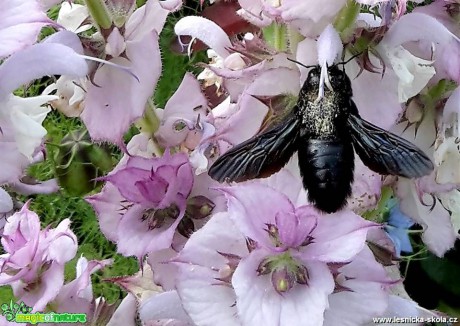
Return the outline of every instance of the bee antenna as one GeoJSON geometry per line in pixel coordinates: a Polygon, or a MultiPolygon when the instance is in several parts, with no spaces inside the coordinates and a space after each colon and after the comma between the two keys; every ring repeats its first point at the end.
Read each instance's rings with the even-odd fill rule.
{"type": "Polygon", "coordinates": [[[352,60],[357,57],[363,53],[363,51],[362,51],[358,53],[349,58],[348,60],[337,63],[336,65],[342,65],[344,66],[352,60]]]}
{"type": "Polygon", "coordinates": [[[290,58],[287,58],[287,60],[288,60],[295,63],[300,65],[308,69],[308,68],[312,68],[318,66],[316,65],[306,65],[302,64],[302,63],[290,58]]]}

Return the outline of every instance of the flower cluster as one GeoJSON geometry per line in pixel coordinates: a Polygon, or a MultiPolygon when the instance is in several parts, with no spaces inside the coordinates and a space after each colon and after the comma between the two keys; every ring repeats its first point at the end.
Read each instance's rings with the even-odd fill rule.
{"type": "MultiPolygon", "coordinates": [[[[4,253],[0,257],[0,284],[12,286],[15,297],[36,311],[73,312],[86,313],[91,322],[112,325],[274,325],[368,325],[378,316],[426,317],[439,315],[418,306],[405,292],[397,266],[401,253],[414,251],[407,229],[420,224],[425,247],[439,258],[454,246],[460,227],[460,87],[460,4],[456,1],[436,0],[427,5],[387,0],[270,1],[262,0],[218,1],[212,5],[200,0],[204,14],[184,16],[175,22],[174,31],[183,51],[190,54],[204,44],[210,60],[198,76],[188,72],[163,109],[156,107],[152,98],[163,68],[159,39],[169,14],[181,9],[182,0],[148,0],[138,7],[135,0],[84,0],[84,4],[70,1],[16,0],[0,5],[0,142],[4,154],[0,161],[0,212],[8,217],[4,222],[1,241],[4,253]],[[345,207],[328,215],[318,210],[303,187],[297,153],[258,180],[218,183],[207,174],[213,163],[227,151],[284,120],[296,102],[312,65],[321,71],[313,103],[320,103],[332,88],[327,68],[341,62],[350,81],[359,116],[416,144],[434,163],[432,174],[416,179],[381,175],[369,168],[355,155],[351,194],[345,207]],[[12,193],[47,193],[59,190],[58,181],[32,182],[23,177],[28,166],[45,158],[44,138],[47,132],[42,124],[51,108],[82,121],[92,141],[113,143],[123,154],[112,171],[93,180],[105,185],[84,198],[96,213],[102,234],[116,244],[118,254],[137,257],[140,271],[135,275],[110,279],[129,293],[119,306],[109,306],[103,298],[93,299],[90,274],[111,264],[111,260],[89,261],[82,257],[78,260],[76,280],[64,284],[64,265],[76,256],[78,245],[67,218],[56,227],[41,229],[38,216],[29,210],[27,203],[15,214],[12,193]],[[60,76],[36,97],[20,97],[16,91],[20,86],[49,75],[60,76]],[[47,18],[46,11],[59,4],[57,21],[47,18]],[[134,123],[140,132],[125,143],[125,136],[134,123]],[[36,42],[44,25],[55,32],[36,42]]],[[[75,139],[83,149],[90,142],[75,139]]],[[[262,150],[263,160],[271,160],[262,150]]]]}

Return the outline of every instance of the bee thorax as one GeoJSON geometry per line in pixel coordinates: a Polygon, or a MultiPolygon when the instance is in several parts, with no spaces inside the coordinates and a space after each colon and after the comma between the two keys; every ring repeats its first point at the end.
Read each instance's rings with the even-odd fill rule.
{"type": "Polygon", "coordinates": [[[338,132],[337,129],[337,120],[342,113],[340,109],[339,98],[335,92],[326,91],[324,95],[321,99],[317,99],[318,94],[314,92],[310,92],[306,95],[301,92],[298,103],[298,110],[299,119],[301,119],[302,129],[306,131],[312,137],[316,139],[327,139],[336,138],[338,132]]]}

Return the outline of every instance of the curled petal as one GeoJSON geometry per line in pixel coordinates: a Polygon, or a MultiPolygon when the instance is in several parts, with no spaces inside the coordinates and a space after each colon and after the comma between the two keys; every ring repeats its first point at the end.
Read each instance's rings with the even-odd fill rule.
{"type": "Polygon", "coordinates": [[[2,86],[0,93],[0,98],[12,92],[23,84],[46,75],[69,75],[77,77],[83,77],[87,74],[88,68],[87,64],[83,58],[72,49],[64,45],[53,43],[45,43],[43,44],[37,44],[13,55],[0,66],[0,83],[2,86]]]}
{"type": "Polygon", "coordinates": [[[441,44],[445,44],[456,38],[445,26],[436,19],[425,14],[419,13],[412,13],[403,16],[389,29],[382,40],[382,43],[390,47],[395,47],[410,41],[415,41],[424,40],[441,44]]]}
{"type": "Polygon", "coordinates": [[[224,30],[212,21],[202,17],[194,16],[187,16],[177,22],[174,29],[176,34],[179,36],[188,35],[200,40],[212,49],[220,56],[224,58],[228,56],[231,53],[227,50],[232,47],[230,40],[224,30]]]}

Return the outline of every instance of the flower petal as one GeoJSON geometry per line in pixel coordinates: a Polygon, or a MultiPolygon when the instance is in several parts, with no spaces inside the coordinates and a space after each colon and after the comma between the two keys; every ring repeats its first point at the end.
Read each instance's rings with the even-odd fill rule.
{"type": "Polygon", "coordinates": [[[212,21],[202,17],[193,16],[182,17],[175,25],[174,30],[179,37],[185,35],[191,36],[200,40],[212,49],[220,56],[224,58],[228,56],[231,53],[227,50],[232,47],[232,43],[223,29],[212,21]]]}
{"type": "Polygon", "coordinates": [[[3,214],[9,212],[13,209],[13,202],[11,196],[2,188],[0,188],[0,213],[3,214]]]}
{"type": "Polygon", "coordinates": [[[238,257],[246,256],[248,252],[244,237],[229,218],[228,213],[216,213],[203,228],[193,234],[175,260],[179,271],[176,286],[185,309],[189,315],[197,325],[239,325],[234,304],[236,298],[233,289],[226,283],[218,279],[227,278],[231,275],[232,267],[236,262],[231,263],[224,255],[229,254],[238,257]]]}
{"type": "Polygon", "coordinates": [[[228,211],[231,218],[244,235],[252,239],[269,248],[273,246],[266,229],[268,224],[276,225],[276,215],[281,215],[294,214],[294,207],[287,197],[283,194],[276,191],[272,188],[254,181],[255,182],[248,182],[243,185],[236,185],[232,187],[220,188],[228,200],[228,211]]]}
{"type": "Polygon", "coordinates": [[[131,71],[138,79],[126,74],[123,70],[106,65],[99,67],[94,77],[94,84],[90,84],[88,88],[85,103],[85,108],[81,116],[93,139],[110,141],[122,146],[122,138],[132,122],[141,117],[144,112],[147,101],[151,95],[161,73],[161,61],[157,33],[153,31],[140,40],[127,42],[126,53],[127,59],[120,57],[112,59],[111,62],[129,67],[131,71]]]}
{"type": "Polygon", "coordinates": [[[422,199],[425,203],[421,203],[413,181],[405,179],[400,179],[397,184],[396,193],[401,200],[400,205],[401,211],[416,222],[424,227],[424,232],[422,236],[423,241],[433,253],[439,257],[443,256],[445,252],[453,247],[456,239],[456,233],[453,227],[449,213],[437,200],[437,199],[426,194],[422,195],[422,199]]]}
{"type": "Polygon", "coordinates": [[[0,83],[2,87],[0,91],[0,98],[16,90],[19,86],[28,82],[46,75],[69,75],[77,77],[84,77],[88,71],[88,67],[84,59],[70,48],[62,44],[50,43],[45,43],[41,44],[37,44],[15,54],[2,63],[0,67],[0,83]]]}
{"type": "Polygon", "coordinates": [[[47,17],[38,0],[12,0],[7,1],[1,2],[0,7],[0,58],[3,58],[36,42],[39,33],[42,27],[53,22],[47,17]]]}
{"type": "Polygon", "coordinates": [[[268,275],[257,276],[257,269],[262,260],[267,256],[265,251],[257,249],[240,262],[232,278],[232,282],[237,298],[236,305],[243,324],[248,325],[264,325],[268,326],[287,325],[298,325],[313,326],[322,325],[324,311],[328,305],[328,295],[334,290],[334,281],[327,265],[319,262],[309,262],[305,266],[308,271],[309,280],[307,285],[296,284],[290,291],[282,295],[276,292],[268,275]]]}
{"type": "Polygon", "coordinates": [[[311,234],[313,238],[313,242],[304,247],[301,252],[303,259],[308,259],[319,260],[325,262],[347,262],[363,249],[365,245],[366,237],[369,228],[378,226],[379,225],[365,220],[359,216],[349,211],[344,210],[336,213],[323,216],[318,219],[318,224],[311,234]]]}
{"type": "Polygon", "coordinates": [[[141,320],[145,322],[149,321],[165,319],[172,319],[181,320],[185,322],[191,322],[190,318],[184,310],[181,303],[181,299],[178,294],[177,291],[173,290],[157,294],[152,296],[146,300],[140,305],[139,310],[139,316],[141,320]]]}

